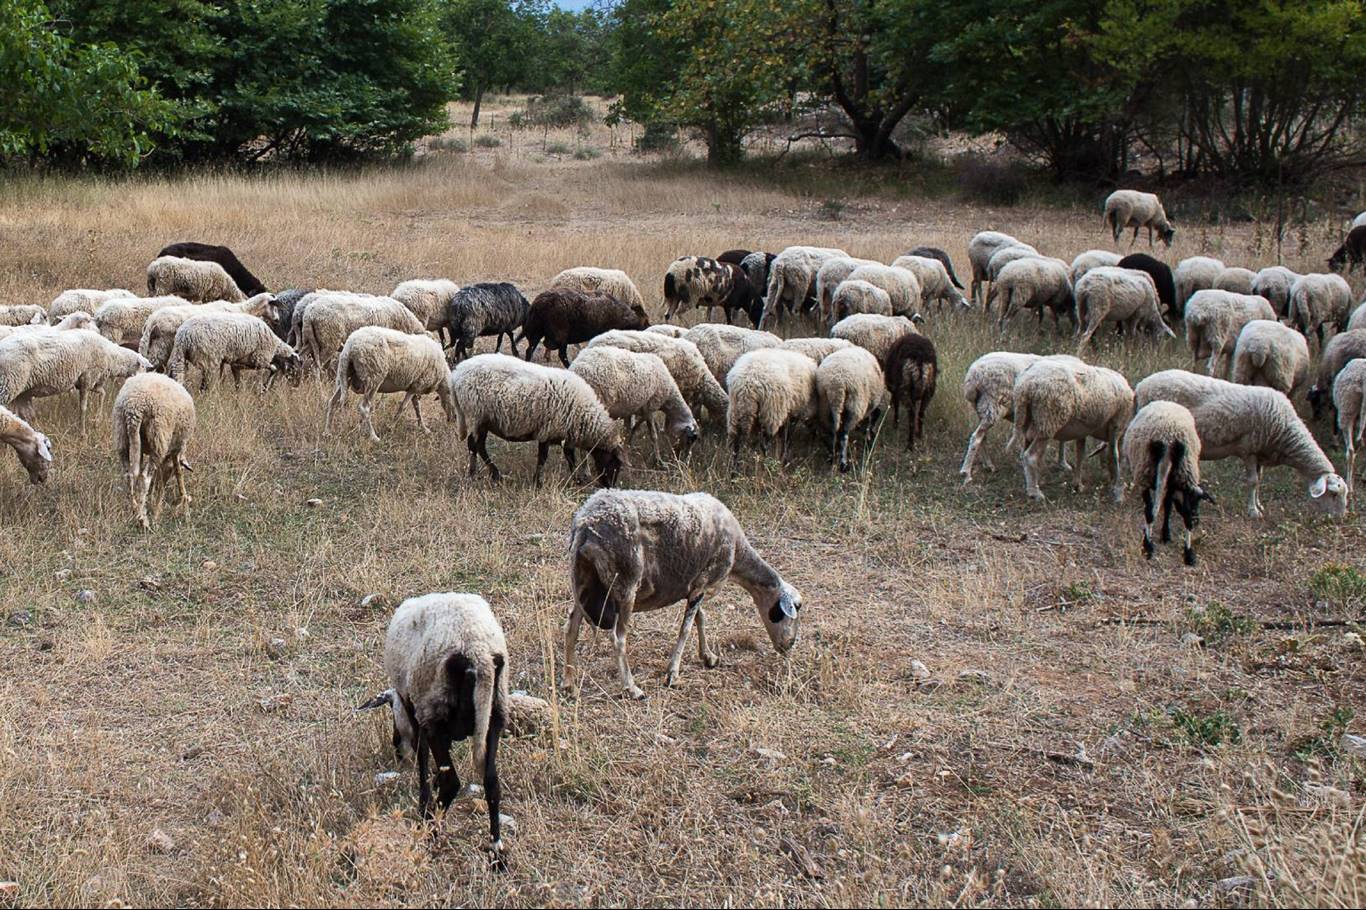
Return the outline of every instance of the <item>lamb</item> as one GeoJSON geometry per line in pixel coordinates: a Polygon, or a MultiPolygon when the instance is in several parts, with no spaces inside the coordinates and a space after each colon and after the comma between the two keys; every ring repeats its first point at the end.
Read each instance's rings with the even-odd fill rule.
{"type": "Polygon", "coordinates": [[[638,426],[637,419],[649,426],[656,454],[661,452],[652,414],[661,410],[665,415],[667,431],[675,444],[685,452],[699,436],[696,420],[665,363],[658,355],[633,351],[605,344],[587,348],[575,358],[569,369],[588,383],[613,419],[627,419],[631,425],[627,435],[628,443],[638,426]]]}
{"type": "Polygon", "coordinates": [[[207,302],[217,300],[239,302],[247,298],[220,264],[215,262],[195,260],[171,256],[162,256],[152,261],[147,268],[147,284],[149,294],[153,296],[176,295],[193,302],[207,302]]]}
{"type": "Polygon", "coordinates": [[[669,266],[664,279],[664,294],[667,305],[665,320],[670,321],[682,308],[706,306],[708,320],[714,307],[720,307],[730,324],[734,310],[740,310],[750,317],[752,323],[757,326],[762,316],[762,301],[755,293],[747,277],[738,265],[700,257],[691,256],[677,259],[669,266]]]}
{"type": "Polygon", "coordinates": [[[448,328],[448,307],[461,289],[456,283],[448,279],[410,279],[397,285],[388,296],[408,308],[427,331],[439,333],[448,328]]]}
{"type": "Polygon", "coordinates": [[[827,260],[838,257],[848,258],[848,254],[841,249],[804,246],[793,246],[785,249],[775,257],[769,268],[769,281],[764,295],[765,301],[764,311],[758,327],[762,329],[774,323],[784,308],[790,312],[800,309],[809,309],[818,271],[827,260]]]}
{"type": "Polygon", "coordinates": [[[197,315],[185,320],[176,331],[166,370],[168,376],[184,384],[186,370],[192,367],[201,370],[200,392],[206,390],[211,378],[219,375],[223,367],[230,368],[236,387],[240,385],[241,370],[246,369],[266,371],[262,381],[262,391],[268,391],[281,371],[293,381],[300,375],[301,357],[287,344],[277,337],[264,320],[246,313],[217,312],[197,315]]]}
{"type": "Polygon", "coordinates": [[[106,382],[124,379],[149,367],[149,363],[136,352],[119,346],[98,334],[90,331],[54,331],[50,330],[18,333],[0,340],[0,405],[10,406],[22,419],[31,420],[31,399],[61,394],[73,390],[78,393],[81,431],[85,433],[89,391],[103,387],[106,382]]]}
{"type": "Polygon", "coordinates": [[[1271,305],[1278,319],[1285,317],[1288,310],[1291,290],[1294,282],[1301,276],[1282,266],[1272,266],[1258,271],[1252,282],[1251,293],[1266,298],[1271,305]]]}
{"type": "Polygon", "coordinates": [[[1249,269],[1240,267],[1226,267],[1215,280],[1214,289],[1223,290],[1245,295],[1253,295],[1252,285],[1256,278],[1257,273],[1249,269]]]}
{"type": "Polygon", "coordinates": [[[1274,388],[1293,399],[1309,377],[1310,357],[1307,341],[1301,333],[1275,320],[1250,320],[1239,333],[1233,356],[1232,377],[1234,382],[1246,385],[1259,385],[1274,388]]]}
{"type": "Polygon", "coordinates": [[[1328,265],[1331,272],[1351,272],[1366,261],[1366,224],[1361,224],[1353,227],[1343,242],[1329,258],[1328,265]]]}
{"type": "Polygon", "coordinates": [[[1207,358],[1207,370],[1210,376],[1225,375],[1240,332],[1247,323],[1255,319],[1271,320],[1275,318],[1274,311],[1265,298],[1212,289],[1198,291],[1189,299],[1185,310],[1186,336],[1194,367],[1203,358],[1207,358]]]}
{"type": "Polygon", "coordinates": [[[831,324],[852,315],[868,313],[891,317],[893,313],[891,297],[885,290],[861,279],[843,280],[835,290],[831,303],[831,324]]]}
{"type": "Polygon", "coordinates": [[[1117,267],[1099,267],[1087,273],[1076,286],[1076,310],[1081,334],[1076,355],[1081,355],[1097,330],[1107,322],[1113,322],[1130,325],[1134,328],[1141,324],[1147,326],[1155,336],[1175,337],[1175,333],[1163,321],[1157,290],[1150,276],[1143,272],[1117,267]]]}
{"type": "Polygon", "coordinates": [[[300,322],[299,347],[303,363],[317,370],[329,366],[351,333],[364,326],[380,326],[415,335],[424,333],[423,323],[403,304],[389,297],[363,297],[345,294],[319,296],[309,302],[300,322]]]}
{"type": "Polygon", "coordinates": [[[552,279],[551,288],[576,290],[589,295],[600,293],[608,295],[636,312],[644,323],[648,325],[649,319],[644,308],[644,300],[634,282],[622,270],[585,267],[578,267],[561,271],[552,279]]]}
{"type": "Polygon", "coordinates": [[[953,288],[960,291],[964,289],[954,270],[952,260],[946,251],[940,248],[929,246],[919,246],[907,252],[906,256],[932,259],[936,260],[942,264],[953,288]]]}
{"type": "Polygon", "coordinates": [[[238,304],[221,301],[204,304],[190,304],[161,308],[150,314],[145,323],[137,350],[151,362],[153,370],[164,371],[169,360],[176,332],[185,320],[194,316],[212,312],[232,312],[245,313],[264,319],[273,309],[274,299],[269,293],[262,293],[238,304]]]}
{"type": "Polygon", "coordinates": [[[132,298],[136,295],[126,289],[110,289],[106,290],[90,289],[70,289],[59,294],[52,300],[47,309],[47,316],[49,324],[55,324],[68,315],[74,312],[83,312],[93,315],[99,306],[111,299],[120,298],[132,298]]]}
{"type": "Polygon", "coordinates": [[[1019,374],[1013,390],[1014,432],[1011,441],[1021,449],[1027,496],[1037,502],[1046,499],[1039,487],[1039,465],[1049,442],[1055,438],[1063,442],[1075,440],[1076,449],[1073,464],[1073,487],[1082,490],[1082,472],[1086,459],[1085,443],[1088,436],[1103,441],[1113,498],[1117,503],[1123,495],[1123,481],[1119,473],[1119,442],[1134,409],[1134,392],[1121,374],[1106,368],[1045,357],[1019,374]]]}
{"type": "Polygon", "coordinates": [[[513,355],[518,354],[514,333],[524,326],[530,307],[528,300],[509,282],[486,283],[467,286],[456,293],[447,306],[445,315],[448,334],[457,360],[463,360],[473,349],[478,338],[487,335],[497,335],[495,352],[500,352],[503,336],[507,336],[513,355]]]}
{"type": "Polygon", "coordinates": [[[1123,438],[1124,461],[1128,464],[1132,485],[1141,491],[1144,505],[1142,548],[1146,558],[1151,559],[1155,551],[1152,535],[1153,524],[1161,517],[1161,542],[1170,541],[1170,519],[1173,506],[1182,518],[1185,528],[1183,558],[1186,566],[1194,566],[1193,531],[1199,520],[1200,501],[1214,499],[1201,485],[1199,468],[1201,444],[1194,419],[1189,410],[1176,402],[1154,401],[1141,408],[1128,425],[1123,438]]]}
{"type": "Polygon", "coordinates": [[[726,385],[730,398],[727,421],[727,441],[732,454],[732,474],[738,471],[741,445],[748,438],[760,433],[760,450],[766,455],[771,444],[782,434],[779,457],[786,456],[786,432],[794,421],[810,420],[817,414],[816,364],[811,358],[794,351],[765,348],[742,355],[728,374],[726,385]]]}
{"type": "Polygon", "coordinates": [[[357,709],[364,710],[387,705],[392,709],[394,747],[400,758],[410,753],[416,756],[419,787],[419,811],[425,821],[433,818],[431,786],[428,777],[428,756],[434,758],[438,806],[446,810],[462,789],[451,753],[451,743],[469,738],[473,768],[482,781],[489,819],[492,852],[499,857],[504,849],[501,834],[501,785],[496,767],[500,738],[509,721],[508,652],[502,628],[485,599],[469,593],[443,592],[408,598],[399,604],[389,624],[384,649],[384,665],[391,687],[357,709]]]}
{"type": "Polygon", "coordinates": [[[192,469],[187,459],[187,450],[195,429],[196,411],[193,399],[181,384],[161,374],[146,373],[132,376],[124,382],[115,400],[112,418],[114,447],[124,469],[138,522],[145,529],[151,529],[147,508],[148,496],[156,492],[152,518],[158,518],[167,480],[174,474],[177,486],[178,505],[187,518],[191,499],[186,489],[184,472],[192,469]]]}
{"type": "Polygon", "coordinates": [[[1335,335],[1321,351],[1316,379],[1307,396],[1313,415],[1316,419],[1321,416],[1324,404],[1331,403],[1331,393],[1336,376],[1354,358],[1366,358],[1366,328],[1343,332],[1335,335]]]}
{"type": "Polygon", "coordinates": [[[682,336],[697,347],[713,377],[723,385],[730,370],[743,353],[765,347],[778,347],[783,340],[772,333],[729,325],[704,323],[693,327],[682,336]]]}
{"type": "Polygon", "coordinates": [[[0,326],[15,326],[43,324],[47,322],[47,311],[37,305],[5,305],[0,307],[0,326]]]}
{"type": "Polygon", "coordinates": [[[598,336],[589,343],[588,350],[603,344],[638,353],[649,353],[658,356],[665,364],[678,388],[694,414],[700,413],[704,407],[712,417],[723,417],[728,406],[728,398],[725,390],[715,378],[697,346],[685,338],[671,338],[646,330],[614,330],[598,336]]]}
{"type": "Polygon", "coordinates": [[[1109,250],[1091,249],[1078,254],[1073,260],[1069,269],[1069,277],[1074,285],[1088,272],[1092,269],[1103,266],[1118,266],[1121,259],[1119,254],[1109,250]]]}
{"type": "Polygon", "coordinates": [[[989,310],[994,299],[999,298],[1002,302],[998,328],[1002,331],[1017,310],[1031,308],[1037,310],[1039,323],[1041,328],[1045,309],[1053,311],[1055,328],[1062,314],[1067,314],[1075,324],[1077,320],[1075,303],[1067,264],[1059,259],[1032,257],[1011,262],[1005,266],[994,280],[984,305],[989,310]]]}
{"type": "Polygon", "coordinates": [[[946,268],[943,261],[939,258],[908,254],[893,261],[892,266],[898,268],[905,268],[915,276],[920,287],[923,304],[927,304],[931,301],[941,302],[946,301],[951,305],[964,309],[970,309],[971,305],[961,292],[950,272],[946,268]]]}
{"type": "Polygon", "coordinates": [[[809,357],[818,365],[827,357],[834,352],[854,347],[852,343],[844,339],[815,337],[790,338],[779,345],[778,349],[799,352],[809,357]]]}
{"type": "Polygon", "coordinates": [[[1104,205],[1104,221],[1111,231],[1113,239],[1117,242],[1124,229],[1133,227],[1131,245],[1136,242],[1139,229],[1147,227],[1150,248],[1153,244],[1153,231],[1157,231],[1159,237],[1166,246],[1170,247],[1175,231],[1168,219],[1159,198],[1154,194],[1130,190],[1117,190],[1108,196],[1104,205]]]}
{"type": "Polygon", "coordinates": [[[1287,315],[1288,322],[1306,335],[1315,334],[1321,349],[1327,338],[1325,329],[1329,327],[1335,332],[1345,328],[1352,302],[1351,288],[1342,276],[1331,273],[1312,273],[1301,276],[1292,286],[1287,315]]]}
{"type": "Polygon", "coordinates": [[[827,328],[836,320],[833,298],[838,288],[854,270],[864,265],[880,265],[879,261],[852,257],[834,257],[824,261],[816,272],[815,289],[820,325],[827,328]]]}
{"type": "Polygon", "coordinates": [[[37,430],[28,422],[7,408],[0,405],[0,444],[11,446],[27,473],[31,484],[42,484],[46,482],[53,459],[51,443],[45,435],[37,430]]]}
{"type": "Polygon", "coordinates": [[[1184,319],[1185,308],[1191,297],[1200,290],[1213,289],[1216,281],[1226,267],[1220,260],[1202,256],[1185,258],[1179,262],[1175,271],[1175,277],[1177,308],[1174,315],[1179,319],[1184,319]]]}
{"type": "Polygon", "coordinates": [[[1177,302],[1176,286],[1172,270],[1167,264],[1148,254],[1135,252],[1124,257],[1118,263],[1118,267],[1143,272],[1149,276],[1157,291],[1158,299],[1165,311],[1175,319],[1180,319],[1180,308],[1177,302]]]}
{"type": "Polygon", "coordinates": [[[1242,385],[1181,370],[1166,370],[1151,375],[1137,384],[1136,403],[1140,408],[1156,400],[1172,401],[1191,410],[1202,445],[1201,459],[1212,461],[1235,456],[1244,462],[1249,490],[1248,513],[1251,518],[1263,518],[1259,490],[1263,468],[1290,465],[1309,483],[1308,493],[1315,507],[1339,518],[1347,512],[1347,487],[1283,393],[1266,387],[1242,385]]]}
{"type": "Polygon", "coordinates": [[[99,333],[115,343],[135,349],[139,343],[147,320],[153,312],[166,307],[181,307],[190,305],[190,301],[178,296],[166,296],[143,298],[116,298],[108,301],[95,310],[94,317],[99,333]]]}
{"type": "Polygon", "coordinates": [[[495,483],[502,475],[487,453],[486,440],[490,433],[510,442],[537,441],[538,453],[535,481],[539,488],[550,446],[559,443],[571,469],[576,468],[575,448],[588,451],[594,463],[598,483],[606,488],[614,485],[621,469],[627,462],[618,427],[585,379],[569,371],[550,368],[496,353],[476,355],[460,363],[448,376],[456,404],[458,432],[470,451],[469,475],[477,475],[478,459],[482,459],[495,483]]]}
{"type": "Polygon", "coordinates": [[[887,355],[897,340],[906,335],[918,333],[913,320],[902,316],[885,316],[873,314],[854,314],[840,321],[829,331],[832,338],[842,338],[869,350],[881,363],[885,363],[887,355]]]}
{"type": "Polygon", "coordinates": [[[974,235],[969,242],[968,251],[972,272],[972,277],[969,298],[975,305],[983,302],[982,284],[987,280],[987,273],[990,260],[996,252],[1005,247],[1019,245],[1019,241],[1011,235],[993,231],[983,231],[974,235]]]}
{"type": "Polygon", "coordinates": [[[237,286],[245,295],[253,296],[267,292],[267,288],[245,267],[231,250],[225,246],[208,244],[200,242],[187,241],[174,243],[164,247],[156,257],[176,257],[200,261],[214,262],[221,266],[237,286]]]}
{"type": "MultiPolygon", "coordinates": [[[[991,427],[1000,419],[1013,421],[1013,388],[1018,375],[1042,358],[1034,353],[994,352],[980,357],[971,364],[964,377],[962,389],[964,397],[978,416],[978,425],[970,436],[960,473],[964,483],[969,483],[979,454],[986,458],[988,470],[994,470],[989,457],[982,453],[980,447],[991,427]]],[[[1052,355],[1052,359],[1080,365],[1081,361],[1070,355],[1052,355]]],[[[1059,463],[1066,468],[1063,452],[1066,444],[1060,444],[1059,463]]]]}
{"type": "Polygon", "coordinates": [[[703,492],[680,495],[650,491],[598,491],[574,515],[570,537],[570,563],[575,602],[566,628],[562,684],[568,689],[577,689],[575,650],[580,626],[584,618],[599,628],[612,630],[621,685],[628,698],[643,699],[645,694],[635,683],[626,657],[626,639],[632,615],[686,601],[686,608],[665,679],[667,687],[677,683],[683,651],[692,626],[697,628],[699,658],[708,669],[719,664],[719,656],[708,647],[702,603],[729,577],[747,590],[778,654],[787,654],[797,641],[802,596],[756,552],[733,514],[720,501],[703,492]]]}
{"type": "Polygon", "coordinates": [[[568,345],[585,343],[600,334],[615,329],[645,329],[650,323],[642,310],[632,307],[605,293],[585,292],[569,288],[552,287],[532,300],[524,325],[522,337],[529,343],[524,356],[529,362],[537,346],[544,340],[547,350],[557,349],[562,365],[569,367],[568,345]]]}
{"type": "Polygon", "coordinates": [[[358,408],[372,441],[380,441],[372,420],[372,404],[376,394],[402,392],[404,396],[395,414],[396,422],[410,401],[419,426],[425,433],[430,433],[420,413],[420,396],[436,393],[448,419],[455,419],[455,406],[448,380],[449,373],[440,343],[426,335],[411,334],[377,326],[365,326],[354,331],[347,339],[338,358],[335,389],[327,404],[323,434],[329,434],[333,407],[344,404],[348,389],[362,395],[358,408]]]}
{"type": "Polygon", "coordinates": [[[1344,474],[1350,495],[1354,487],[1356,450],[1366,430],[1366,367],[1366,359],[1354,358],[1339,372],[1333,383],[1332,392],[1333,404],[1337,413],[1336,422],[1337,430],[1344,443],[1345,469],[1344,474]]]}
{"type": "Polygon", "coordinates": [[[938,375],[937,351],[931,340],[919,334],[905,335],[893,345],[886,358],[886,386],[891,395],[891,408],[894,420],[898,419],[899,409],[904,401],[908,416],[907,451],[913,451],[916,440],[923,436],[925,412],[936,391],[938,375]]]}
{"type": "Polygon", "coordinates": [[[841,473],[849,472],[851,465],[848,455],[848,439],[851,432],[867,421],[869,441],[881,418],[884,381],[882,369],[872,354],[857,346],[849,345],[829,354],[819,361],[815,378],[819,412],[828,423],[831,431],[831,457],[841,473]]]}

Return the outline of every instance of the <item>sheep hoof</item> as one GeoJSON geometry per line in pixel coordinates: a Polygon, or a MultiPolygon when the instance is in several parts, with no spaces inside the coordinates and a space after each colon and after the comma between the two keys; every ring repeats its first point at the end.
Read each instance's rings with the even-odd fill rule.
{"type": "Polygon", "coordinates": [[[1186,566],[1191,567],[1196,566],[1196,555],[1194,549],[1190,547],[1185,547],[1183,553],[1184,562],[1186,566]]]}
{"type": "Polygon", "coordinates": [[[677,682],[679,674],[675,671],[669,671],[665,680],[665,686],[671,688],[675,686],[677,682]]]}
{"type": "Polygon", "coordinates": [[[1046,502],[1046,497],[1040,490],[1032,490],[1027,493],[1029,499],[1036,502],[1046,502]]]}
{"type": "Polygon", "coordinates": [[[646,695],[644,691],[637,686],[633,684],[625,688],[624,692],[627,697],[633,700],[642,701],[646,699],[646,695]]]}
{"type": "Polygon", "coordinates": [[[719,655],[714,652],[708,652],[703,655],[702,660],[705,667],[709,669],[713,669],[719,665],[719,655]]]}

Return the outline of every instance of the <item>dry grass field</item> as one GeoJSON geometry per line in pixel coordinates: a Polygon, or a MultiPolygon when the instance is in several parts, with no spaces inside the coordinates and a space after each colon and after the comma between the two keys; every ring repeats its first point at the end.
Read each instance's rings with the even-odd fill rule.
{"type": "MultiPolygon", "coordinates": [[[[790,467],[755,462],[731,480],[718,427],[708,426],[689,463],[656,465],[638,445],[625,486],[714,492],[733,508],[765,556],[805,593],[801,640],[787,661],[774,655],[742,589],[725,587],[711,611],[723,662],[706,671],[689,652],[676,690],[661,685],[677,613],[639,616],[629,645],[645,703],[619,698],[609,642],[600,633],[581,642],[585,683],[577,701],[556,698],[557,650],[569,600],[565,546],[571,514],[586,495],[553,460],[544,490],[531,488],[532,446],[493,445],[505,483],[465,479],[466,451],[447,423],[423,437],[408,415],[375,446],[358,434],[354,408],[322,439],[323,387],[217,389],[200,396],[188,521],[169,515],[149,534],[133,525],[104,410],[83,439],[69,400],[40,403],[36,422],[54,441],[57,463],[48,486],[32,489],[9,454],[0,463],[0,874],[13,904],[118,906],[481,905],[1293,905],[1359,906],[1366,898],[1363,763],[1340,750],[1341,732],[1366,733],[1366,655],[1355,628],[1366,599],[1361,516],[1335,524],[1311,513],[1300,481],[1283,468],[1268,473],[1266,522],[1245,519],[1240,465],[1208,466],[1220,506],[1206,508],[1200,566],[1183,569],[1176,546],[1142,560],[1135,503],[1113,506],[1096,482],[1078,494],[1049,474],[1046,505],[1030,504],[1000,428],[988,443],[999,470],[964,490],[955,473],[971,420],[958,388],[969,361],[990,349],[1070,350],[1072,341],[1021,320],[1004,341],[976,316],[929,315],[943,370],[923,449],[908,457],[901,434],[884,427],[864,471],[840,477],[803,434],[790,467]],[[504,811],[515,819],[507,871],[489,869],[483,814],[453,810],[431,837],[417,823],[414,773],[380,785],[376,773],[395,768],[386,717],[351,710],[384,685],[379,653],[391,608],[406,595],[463,589],[487,596],[508,632],[514,687],[554,700],[553,726],[503,748],[504,811]]],[[[625,268],[662,312],[661,273],[676,255],[813,242],[887,260],[922,242],[947,247],[967,275],[965,244],[974,230],[999,227],[1066,258],[1103,242],[1098,209],[986,209],[919,197],[915,181],[839,191],[836,176],[716,177],[688,165],[544,155],[516,147],[430,155],[413,167],[350,173],[17,181],[0,193],[0,301],[44,303],[65,287],[144,286],[143,268],[164,243],[187,238],[227,243],[272,287],[323,286],[383,292],[410,276],[513,280],[531,296],[561,268],[588,263],[625,268]]],[[[1275,261],[1264,227],[1181,224],[1171,259],[1206,251],[1249,266],[1275,261]]],[[[1107,338],[1090,356],[1130,376],[1188,363],[1182,344],[1107,338]]],[[[1286,239],[1286,265],[1312,270],[1336,241],[1338,225],[1323,222],[1286,239]]]]}

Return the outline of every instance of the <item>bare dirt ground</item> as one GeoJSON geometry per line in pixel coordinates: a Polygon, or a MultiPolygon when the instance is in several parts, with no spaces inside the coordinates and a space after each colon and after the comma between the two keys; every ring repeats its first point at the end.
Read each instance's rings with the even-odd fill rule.
{"type": "MultiPolygon", "coordinates": [[[[805,595],[802,639],[788,661],[773,654],[742,589],[726,587],[713,609],[723,662],[707,671],[689,654],[677,689],[661,685],[677,614],[640,616],[629,643],[645,703],[621,700],[606,638],[582,642],[585,685],[577,701],[555,696],[560,630],[570,600],[564,547],[571,514],[586,495],[556,463],[544,490],[531,489],[528,446],[494,445],[506,482],[465,479],[466,452],[447,424],[423,437],[407,416],[375,446],[363,440],[349,407],[332,437],[320,438],[325,388],[215,389],[199,397],[192,514],[144,534],[132,524],[104,407],[83,439],[70,401],[45,401],[35,422],[54,439],[57,465],[46,488],[28,488],[9,455],[0,474],[0,871],[24,905],[793,905],[1360,904],[1366,897],[1362,763],[1339,748],[1341,732],[1360,733],[1365,665],[1356,625],[1365,596],[1360,515],[1335,524],[1312,514],[1298,477],[1269,471],[1266,522],[1245,519],[1240,466],[1208,466],[1220,507],[1206,509],[1200,566],[1184,570],[1173,547],[1148,564],[1139,554],[1136,503],[1110,504],[1096,464],[1083,494],[1050,475],[1047,504],[1030,505],[1001,428],[988,443],[999,470],[962,490],[955,474],[972,420],[958,388],[969,361],[990,349],[1071,350],[1072,339],[1019,322],[1004,341],[975,315],[929,314],[944,373],[923,448],[908,456],[899,431],[882,430],[864,472],[839,477],[803,434],[790,467],[756,461],[735,481],[726,472],[721,429],[709,425],[689,465],[651,463],[647,444],[634,453],[627,486],[713,491],[735,510],[759,548],[805,595]],[[509,633],[514,687],[554,700],[554,725],[503,749],[504,810],[516,820],[507,872],[489,870],[482,813],[452,811],[432,840],[416,824],[414,773],[380,786],[375,773],[395,768],[385,718],[351,709],[385,684],[379,659],[385,624],[398,599],[432,590],[470,590],[488,597],[509,633]]],[[[383,292],[409,276],[515,281],[531,296],[564,266],[592,264],[626,268],[661,313],[660,276],[676,255],[812,242],[886,260],[921,242],[947,247],[967,275],[966,242],[976,229],[1002,228],[1064,258],[1104,242],[1097,209],[987,209],[918,197],[914,174],[867,189],[861,180],[717,177],[687,165],[524,153],[515,146],[433,154],[413,168],[351,173],[22,181],[0,194],[0,300],[44,303],[65,287],[144,286],[144,266],[165,242],[195,238],[229,244],[271,287],[323,286],[383,292]]],[[[1266,228],[1181,224],[1171,260],[1205,251],[1254,268],[1276,259],[1266,228]]],[[[1136,380],[1157,368],[1189,363],[1182,344],[1108,338],[1091,356],[1136,380]]],[[[1322,223],[1286,240],[1286,265],[1314,269],[1335,241],[1339,225],[1322,223]]]]}

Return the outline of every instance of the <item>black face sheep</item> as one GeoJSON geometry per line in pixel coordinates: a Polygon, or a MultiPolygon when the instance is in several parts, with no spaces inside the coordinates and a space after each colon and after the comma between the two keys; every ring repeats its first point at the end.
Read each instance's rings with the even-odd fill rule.
{"type": "Polygon", "coordinates": [[[964,288],[956,275],[951,258],[943,249],[930,246],[918,246],[904,255],[938,260],[944,267],[953,287],[961,292],[964,288]]]}
{"type": "Polygon", "coordinates": [[[1104,221],[1111,231],[1113,239],[1117,242],[1124,229],[1133,227],[1131,245],[1136,242],[1139,230],[1146,227],[1150,246],[1152,246],[1154,230],[1165,245],[1170,247],[1175,231],[1168,219],[1159,198],[1154,194],[1130,190],[1117,190],[1108,196],[1104,205],[1104,221]]]}
{"type": "Polygon", "coordinates": [[[832,461],[844,473],[852,467],[848,455],[849,434],[866,421],[869,440],[882,414],[882,401],[885,393],[883,372],[876,360],[869,352],[853,344],[827,355],[819,361],[816,374],[816,383],[820,412],[830,428],[832,461]]]}
{"type": "Polygon", "coordinates": [[[27,472],[31,484],[42,484],[46,482],[53,458],[51,444],[47,437],[6,407],[0,406],[0,444],[10,446],[27,472]]]}
{"type": "Polygon", "coordinates": [[[900,338],[892,347],[887,356],[885,367],[887,388],[891,395],[891,409],[895,420],[899,420],[899,408],[904,402],[908,417],[907,450],[913,450],[915,441],[923,436],[925,413],[936,391],[938,368],[936,349],[930,339],[917,333],[900,338]]]}
{"type": "Polygon", "coordinates": [[[296,306],[303,298],[315,291],[311,289],[287,289],[274,296],[273,304],[268,310],[265,317],[273,332],[282,340],[288,340],[296,306]]]}
{"type": "Polygon", "coordinates": [[[409,598],[400,604],[389,624],[384,651],[384,664],[391,688],[362,706],[360,710],[390,705],[394,726],[393,742],[399,757],[415,754],[419,781],[419,810],[426,821],[433,817],[431,785],[428,776],[429,755],[435,761],[436,801],[443,810],[448,807],[462,789],[451,753],[451,744],[469,738],[474,772],[482,780],[488,811],[493,852],[501,854],[501,787],[496,766],[500,738],[508,720],[508,652],[503,631],[487,602],[477,595],[448,592],[409,598]]]}
{"type": "Polygon", "coordinates": [[[707,645],[702,602],[729,578],[747,589],[776,650],[786,655],[796,643],[801,596],[755,551],[733,514],[718,500],[704,492],[685,495],[640,491],[602,491],[589,498],[574,516],[570,538],[570,563],[575,602],[567,626],[563,669],[565,687],[576,689],[575,651],[580,625],[585,617],[598,628],[612,629],[621,685],[626,695],[640,700],[645,694],[635,683],[626,657],[626,638],[633,613],[660,609],[683,600],[686,606],[666,677],[666,686],[677,682],[682,654],[692,627],[697,626],[699,659],[708,667],[715,667],[720,659],[707,645]]]}
{"type": "Polygon", "coordinates": [[[1148,254],[1136,253],[1122,257],[1116,264],[1119,268],[1129,269],[1146,273],[1152,280],[1156,289],[1158,299],[1166,313],[1179,318],[1179,308],[1177,303],[1175,279],[1171,268],[1165,263],[1148,254]]]}
{"type": "Polygon", "coordinates": [[[544,341],[547,350],[557,350],[564,367],[569,366],[568,347],[572,344],[582,344],[605,332],[615,329],[645,329],[650,324],[642,309],[634,308],[605,293],[588,293],[570,288],[554,287],[538,295],[532,302],[523,328],[523,338],[527,341],[526,360],[530,361],[538,345],[544,341]]]}
{"type": "Polygon", "coordinates": [[[1321,417],[1326,404],[1331,405],[1332,390],[1336,376],[1354,358],[1366,358],[1366,329],[1357,329],[1336,334],[1324,347],[1320,355],[1316,379],[1307,396],[1315,419],[1321,417]]]}
{"type": "Polygon", "coordinates": [[[1327,263],[1331,272],[1350,272],[1366,261],[1366,225],[1353,227],[1343,242],[1330,257],[1327,263]]]}
{"type": "Polygon", "coordinates": [[[515,333],[523,327],[530,308],[528,301],[513,284],[506,282],[484,282],[462,288],[452,299],[448,305],[446,314],[447,328],[457,360],[462,360],[471,353],[478,337],[497,335],[495,352],[500,352],[505,334],[514,356],[518,354],[515,333]]]}
{"type": "Polygon", "coordinates": [[[426,335],[415,335],[375,326],[359,328],[349,336],[338,358],[335,390],[327,404],[323,434],[329,434],[333,407],[344,403],[348,389],[362,395],[358,408],[372,441],[379,442],[372,418],[372,403],[376,394],[402,392],[404,396],[395,414],[395,423],[405,407],[411,402],[419,427],[429,433],[420,411],[420,396],[430,394],[437,395],[448,418],[454,420],[455,411],[444,354],[438,342],[426,335]]]}
{"type": "Polygon", "coordinates": [[[1202,501],[1214,499],[1201,486],[1199,468],[1201,445],[1194,418],[1186,408],[1173,402],[1154,401],[1141,408],[1127,426],[1123,440],[1124,458],[1129,467],[1132,485],[1141,492],[1144,506],[1143,518],[1142,547],[1145,557],[1151,559],[1155,551],[1152,529],[1159,517],[1161,521],[1161,542],[1169,542],[1171,511],[1176,510],[1185,525],[1183,556],[1186,565],[1193,566],[1196,560],[1193,544],[1193,531],[1199,520],[1199,506],[1202,501]]]}
{"type": "Polygon", "coordinates": [[[748,278],[756,296],[762,301],[767,291],[772,263],[776,258],[776,254],[757,251],[745,257],[740,264],[742,270],[748,278]]]}
{"type": "Polygon", "coordinates": [[[198,242],[187,241],[169,244],[157,254],[157,258],[169,256],[199,261],[213,262],[221,266],[241,291],[249,297],[266,292],[267,288],[248,270],[228,247],[198,242]]]}
{"type": "Polygon", "coordinates": [[[159,517],[167,479],[174,473],[177,485],[179,508],[188,517],[190,500],[185,484],[184,471],[191,470],[186,454],[196,424],[196,409],[192,398],[181,384],[161,374],[147,373],[134,376],[125,381],[116,398],[112,416],[114,446],[127,478],[138,521],[144,529],[152,527],[146,510],[149,494],[156,492],[153,517],[159,517]]]}

